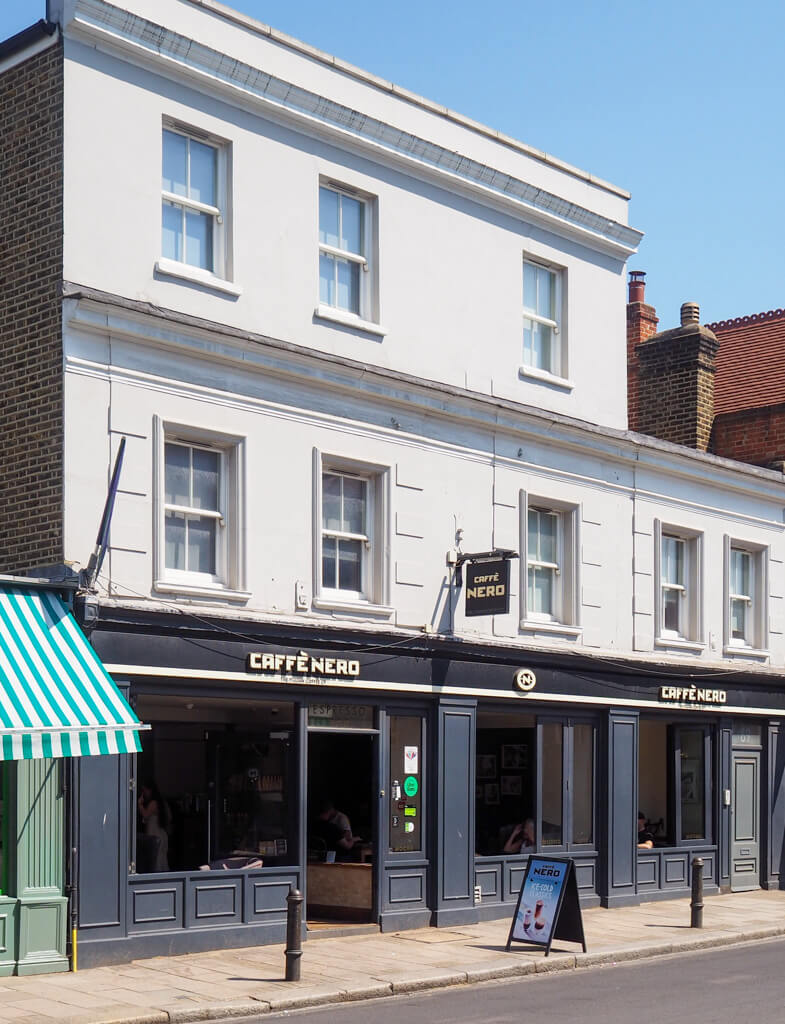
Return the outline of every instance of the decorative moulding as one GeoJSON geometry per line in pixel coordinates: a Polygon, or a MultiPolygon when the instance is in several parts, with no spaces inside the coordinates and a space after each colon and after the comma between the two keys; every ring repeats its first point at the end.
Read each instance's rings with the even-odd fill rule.
{"type": "Polygon", "coordinates": [[[116,47],[145,62],[210,84],[213,90],[231,91],[236,100],[250,101],[291,122],[310,125],[311,129],[389,154],[412,168],[469,188],[475,195],[562,235],[624,260],[635,251],[643,235],[638,231],[497,169],[274,76],[176,32],[99,0],[77,0],[75,17],[66,32],[87,37],[93,43],[116,47]]]}

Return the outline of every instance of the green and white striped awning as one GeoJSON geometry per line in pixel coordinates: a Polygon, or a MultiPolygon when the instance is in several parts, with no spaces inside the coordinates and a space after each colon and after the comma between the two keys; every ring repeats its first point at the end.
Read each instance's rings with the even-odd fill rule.
{"type": "Polygon", "coordinates": [[[0,586],[0,760],[11,760],[124,753],[141,750],[138,731],[142,726],[60,599],[50,591],[6,584],[0,586]]]}

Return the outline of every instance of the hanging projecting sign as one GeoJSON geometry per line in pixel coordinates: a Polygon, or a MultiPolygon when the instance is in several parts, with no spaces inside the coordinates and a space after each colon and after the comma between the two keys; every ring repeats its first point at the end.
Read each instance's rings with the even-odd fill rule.
{"type": "Polygon", "coordinates": [[[468,563],[466,567],[466,594],[465,613],[467,617],[483,615],[506,614],[509,610],[509,587],[510,563],[508,559],[495,559],[491,561],[468,563]]]}

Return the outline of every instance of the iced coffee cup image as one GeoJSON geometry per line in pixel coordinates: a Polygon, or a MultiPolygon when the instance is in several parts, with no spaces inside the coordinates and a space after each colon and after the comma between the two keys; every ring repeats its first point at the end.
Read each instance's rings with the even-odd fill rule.
{"type": "Polygon", "coordinates": [[[527,934],[530,934],[530,930],[533,919],[532,909],[529,907],[524,905],[519,908],[516,919],[516,929],[519,933],[521,930],[527,934]]]}
{"type": "Polygon", "coordinates": [[[544,903],[541,899],[536,902],[534,913],[534,927],[535,931],[541,931],[546,928],[547,922],[543,914],[543,909],[544,903]]]}

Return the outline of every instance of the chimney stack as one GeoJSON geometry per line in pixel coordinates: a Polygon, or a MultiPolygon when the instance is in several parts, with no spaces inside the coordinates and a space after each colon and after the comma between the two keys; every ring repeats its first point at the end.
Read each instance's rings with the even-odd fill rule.
{"type": "Polygon", "coordinates": [[[686,302],[681,305],[680,312],[680,321],[682,326],[686,326],[690,324],[699,324],[700,320],[700,309],[698,304],[693,302],[686,302]]]}
{"type": "MultiPolygon", "coordinates": [[[[636,398],[635,416],[630,415],[630,429],[702,451],[708,449],[714,417],[714,381],[719,343],[713,332],[700,324],[700,307],[695,301],[682,304],[679,327],[640,338],[635,348],[636,398]]],[[[635,311],[636,304],[631,301],[628,307],[628,349],[630,334],[631,310],[635,311]]],[[[637,280],[629,283],[631,296],[634,287],[642,287],[637,280]]]]}
{"type": "Polygon", "coordinates": [[[638,385],[639,370],[637,346],[656,333],[658,321],[654,307],[645,303],[645,271],[630,271],[627,312],[628,421],[630,430],[640,431],[638,422],[639,412],[638,385]]]}

